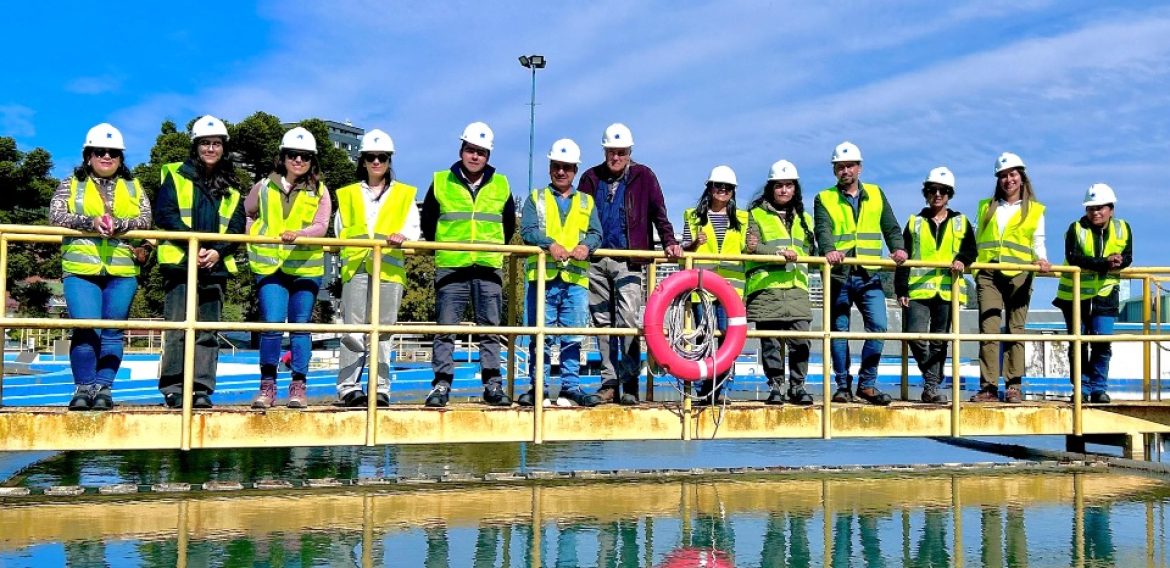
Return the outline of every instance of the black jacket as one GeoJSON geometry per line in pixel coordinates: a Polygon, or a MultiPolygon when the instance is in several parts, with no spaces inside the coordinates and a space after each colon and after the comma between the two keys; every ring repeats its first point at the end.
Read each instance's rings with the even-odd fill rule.
{"type": "MultiPolygon", "coordinates": [[[[435,235],[440,214],[440,205],[435,195],[435,190],[432,182],[426,194],[420,214],[420,227],[423,238],[428,241],[435,241],[435,235]]],[[[502,221],[504,232],[505,244],[512,242],[516,229],[516,208],[514,199],[509,198],[505,203],[502,213],[502,221]]],[[[466,177],[462,170],[461,162],[455,162],[450,169],[455,176],[467,190],[471,191],[466,181],[466,177]]],[[[480,187],[487,184],[495,173],[495,168],[490,165],[486,165],[483,173],[483,177],[480,187]]]]}
{"type": "MultiPolygon", "coordinates": [[[[1122,261],[1121,267],[1117,269],[1110,268],[1107,258],[1102,254],[1106,240],[1111,236],[1105,232],[1105,227],[1094,227],[1083,217],[1070,225],[1065,236],[1065,252],[1066,264],[1079,267],[1085,270],[1103,273],[1128,267],[1132,264],[1133,254],[1132,246],[1134,238],[1131,227],[1126,223],[1130,239],[1121,253],[1122,261]],[[1076,235],[1078,225],[1094,234],[1094,255],[1085,255],[1076,235]]],[[[1119,290],[1115,286],[1110,295],[1082,300],[1082,314],[1086,316],[1117,316],[1119,312],[1119,290]]],[[[1065,309],[1072,305],[1071,301],[1057,298],[1052,301],[1055,306],[1065,309]]],[[[1115,218],[1113,222],[1126,222],[1115,218]]],[[[1124,280],[1121,285],[1127,285],[1124,280]]]]}
{"type": "MultiPolygon", "coordinates": [[[[195,164],[189,158],[178,170],[176,174],[193,181],[195,189],[192,210],[192,226],[188,226],[181,217],[173,178],[168,172],[155,198],[154,222],[159,229],[170,231],[185,231],[219,233],[219,208],[223,198],[213,194],[203,180],[199,178],[195,164]]],[[[219,252],[220,260],[212,269],[199,269],[199,275],[225,277],[230,276],[222,260],[236,253],[240,243],[228,242],[208,242],[200,244],[204,248],[212,249],[219,252]]],[[[241,198],[229,222],[228,234],[243,234],[246,226],[244,203],[244,194],[241,198]]],[[[160,265],[165,278],[183,278],[186,273],[186,264],[182,265],[160,265]]],[[[176,245],[186,249],[187,241],[174,241],[176,245]]]]}
{"type": "MultiPolygon", "coordinates": [[[[953,260],[957,260],[969,267],[977,258],[977,245],[971,221],[969,219],[958,251],[953,260]]],[[[941,224],[935,223],[928,208],[923,208],[917,215],[928,222],[935,241],[939,241],[944,226],[962,213],[949,209],[947,219],[941,224]]],[[[908,297],[908,284],[910,269],[906,267],[898,267],[895,271],[894,285],[896,297],[908,297]]],[[[914,239],[908,223],[903,230],[903,240],[908,258],[913,258],[914,252],[913,247],[914,239]]]]}

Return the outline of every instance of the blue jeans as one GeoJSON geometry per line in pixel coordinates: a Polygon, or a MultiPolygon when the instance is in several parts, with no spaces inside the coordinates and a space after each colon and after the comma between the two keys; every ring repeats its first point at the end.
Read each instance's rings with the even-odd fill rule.
{"type": "MultiPolygon", "coordinates": [[[[887,317],[884,292],[877,273],[864,278],[852,274],[842,282],[835,279],[831,282],[832,305],[831,309],[832,331],[850,331],[851,306],[856,305],[862,315],[865,331],[869,333],[879,333],[887,331],[887,317]]],[[[875,387],[878,367],[882,353],[884,341],[880,339],[868,339],[864,341],[858,378],[858,389],[875,387]]],[[[849,388],[851,378],[849,373],[850,363],[849,341],[845,339],[833,339],[831,345],[832,368],[838,388],[849,388]]]]}
{"type": "MultiPolygon", "coordinates": [[[[589,315],[589,300],[587,287],[567,283],[559,278],[545,282],[545,326],[586,328],[589,315]]],[[[563,335],[557,336],[546,334],[544,345],[544,375],[546,385],[551,372],[551,347],[558,339],[560,343],[560,364],[561,390],[566,391],[580,388],[579,376],[580,362],[580,352],[583,335],[563,335]]],[[[528,326],[536,325],[536,282],[528,282],[527,293],[527,316],[528,326]]],[[[537,343],[533,339],[529,344],[529,360],[530,370],[536,359],[537,343]]],[[[535,373],[530,372],[531,384],[535,387],[535,373]]]]}
{"type": "MultiPolygon", "coordinates": [[[[97,276],[86,276],[67,274],[62,282],[68,314],[71,319],[89,319],[126,320],[130,306],[138,285],[136,277],[97,276]]],[[[123,329],[73,329],[70,348],[70,362],[75,384],[82,385],[96,384],[110,386],[114,381],[123,357],[123,329]]]]}
{"type": "MultiPolygon", "coordinates": [[[[1109,368],[1112,352],[1110,343],[1092,342],[1094,343],[1082,343],[1081,354],[1082,393],[1086,395],[1096,392],[1106,392],[1109,368]]],[[[1091,315],[1089,302],[1083,302],[1082,307],[1082,335],[1112,335],[1117,316],[1091,315]]],[[[1071,305],[1060,305],[1068,332],[1073,333],[1071,305]]],[[[1070,372],[1072,359],[1075,355],[1073,346],[1070,341],[1069,350],[1070,372]]]]}
{"type": "MultiPolygon", "coordinates": [[[[322,279],[301,277],[278,271],[270,275],[258,277],[259,316],[263,323],[306,323],[311,319],[312,310],[322,279]]],[[[277,365],[281,356],[282,331],[265,331],[260,334],[260,362],[262,379],[275,379],[277,365]]],[[[311,337],[309,332],[290,332],[291,369],[294,374],[305,375],[308,371],[308,366],[311,355],[311,337]]]]}

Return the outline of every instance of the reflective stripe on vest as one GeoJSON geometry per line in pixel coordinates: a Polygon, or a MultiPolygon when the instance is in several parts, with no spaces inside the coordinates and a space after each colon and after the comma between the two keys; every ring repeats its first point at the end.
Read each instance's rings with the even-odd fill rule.
{"type": "MultiPolygon", "coordinates": [[[[471,193],[450,170],[435,172],[433,179],[434,194],[441,208],[435,235],[436,242],[452,242],[490,244],[505,244],[502,212],[508,199],[511,199],[510,188],[506,177],[497,173],[485,185],[481,186],[473,199],[471,193]]],[[[470,251],[440,251],[435,252],[435,265],[439,268],[455,268],[476,265],[498,268],[503,266],[503,253],[470,251]]]]}
{"type": "MultiPolygon", "coordinates": [[[[766,289],[787,289],[795,287],[808,291],[808,265],[797,263],[774,263],[746,262],[746,293],[750,295],[766,289]]],[[[762,207],[755,207],[749,212],[760,230],[760,244],[778,247],[795,251],[798,256],[807,256],[809,252],[807,247],[809,235],[805,231],[799,220],[794,219],[791,232],[787,228],[779,216],[762,207]]],[[[811,216],[806,212],[803,217],[808,227],[812,227],[814,222],[811,216]]]]}
{"type": "MultiPolygon", "coordinates": [[[[736,217],[739,222],[741,230],[735,230],[731,227],[730,222],[725,232],[722,244],[718,243],[713,225],[709,221],[701,226],[694,209],[686,209],[683,218],[690,230],[693,239],[701,232],[706,235],[706,242],[699,246],[695,252],[705,254],[742,254],[748,221],[748,212],[737,210],[736,217]]],[[[744,266],[742,262],[736,261],[701,261],[697,260],[693,263],[695,268],[704,268],[713,270],[728,281],[737,291],[742,298],[744,294],[745,282],[744,266]]]]}
{"type": "MultiPolygon", "coordinates": [[[[835,239],[834,249],[843,253],[853,250],[857,259],[881,259],[883,238],[880,222],[883,211],[883,196],[880,186],[862,183],[859,194],[859,213],[856,219],[851,205],[842,195],[836,186],[821,191],[819,195],[821,201],[832,221],[832,231],[835,239]]],[[[863,265],[867,270],[878,270],[880,265],[863,265]]]]}
{"type": "MultiPolygon", "coordinates": [[[[372,232],[366,223],[366,201],[363,195],[364,190],[361,183],[351,184],[336,191],[338,204],[337,209],[342,225],[338,238],[349,239],[371,239],[385,240],[391,235],[402,231],[408,217],[410,208],[415,207],[417,188],[395,181],[385,190],[387,194],[382,198],[375,226],[372,232]]],[[[349,282],[355,274],[363,272],[369,274],[373,269],[373,248],[357,247],[343,247],[340,253],[342,282],[349,282]]],[[[405,284],[405,256],[400,248],[382,247],[381,281],[405,284]]]]}
{"type": "MultiPolygon", "coordinates": [[[[123,239],[94,237],[65,237],[62,242],[62,270],[67,273],[79,275],[105,275],[126,277],[139,275],[139,267],[134,260],[131,245],[123,239]]],[[[113,207],[108,209],[100,190],[91,178],[87,178],[85,184],[79,188],[78,180],[74,177],[70,182],[70,195],[67,205],[69,213],[97,218],[108,213],[114,218],[128,219],[138,217],[141,213],[140,201],[141,191],[136,180],[116,179],[113,195],[113,207]]]]}
{"type": "MultiPolygon", "coordinates": [[[[1081,270],[1080,300],[1109,296],[1120,283],[1120,276],[1109,273],[1103,274],[1088,270],[1081,270]]],[[[1104,233],[1106,239],[1100,256],[1105,257],[1115,254],[1121,254],[1127,246],[1131,237],[1130,228],[1127,222],[1114,217],[1106,227],[1104,233]]],[[[1097,256],[1095,249],[1095,234],[1083,227],[1078,220],[1072,226],[1083,254],[1090,257],[1097,256]]],[[[1070,274],[1063,272],[1058,283],[1057,298],[1073,301],[1073,281],[1070,274]]]]}
{"type": "MultiPolygon", "coordinates": [[[[929,223],[923,218],[917,215],[911,215],[907,221],[907,227],[913,241],[913,260],[944,262],[952,263],[959,250],[968,225],[966,217],[961,214],[945,221],[950,225],[942,233],[942,242],[936,242],[929,223]]],[[[924,300],[937,297],[950,302],[954,276],[950,268],[909,267],[908,297],[913,300],[924,300]]],[[[967,295],[965,278],[959,278],[959,302],[966,303],[967,295]]]]}
{"type": "MultiPolygon", "coordinates": [[[[1037,260],[1033,245],[1033,236],[1044,213],[1046,206],[1035,200],[1029,204],[1027,217],[1021,219],[1021,211],[1016,211],[1009,220],[1002,235],[998,234],[998,223],[994,216],[987,215],[992,199],[983,199],[979,204],[977,221],[979,225],[976,237],[978,251],[977,262],[997,262],[1019,264],[1031,264],[1037,260]]],[[[1020,270],[1003,270],[1002,274],[1010,277],[1020,274],[1020,270]]]]}
{"type": "MultiPolygon", "coordinates": [[[[249,234],[255,236],[279,237],[284,231],[299,231],[311,225],[316,214],[321,196],[326,189],[320,183],[315,191],[297,190],[288,218],[284,218],[281,200],[282,190],[270,179],[258,195],[258,216],[252,224],[249,234]]],[[[288,274],[303,277],[322,277],[324,273],[324,249],[318,245],[281,244],[248,244],[249,267],[257,275],[267,275],[275,273],[278,269],[288,274]]]]}
{"type": "MultiPolygon", "coordinates": [[[[162,181],[164,182],[168,174],[172,177],[177,203],[182,221],[194,232],[192,216],[194,200],[194,182],[178,173],[181,163],[171,163],[163,166],[161,172],[162,181]]],[[[161,241],[157,249],[159,264],[180,265],[185,263],[186,253],[186,241],[161,241]]],[[[218,234],[226,234],[232,217],[238,205],[240,198],[240,192],[233,187],[229,187],[227,196],[221,198],[218,210],[219,223],[218,234]]],[[[222,259],[228,272],[234,274],[238,269],[234,256],[228,256],[222,259]]]]}
{"type": "MultiPolygon", "coordinates": [[[[565,219],[561,220],[557,199],[552,190],[547,187],[542,190],[534,188],[529,197],[536,207],[539,225],[550,239],[570,251],[578,245],[587,232],[594,207],[593,198],[578,191],[573,194],[565,219]]],[[[588,262],[571,259],[564,263],[558,262],[546,255],[545,281],[553,280],[558,275],[567,283],[588,287],[588,262]]],[[[526,276],[529,281],[535,281],[537,277],[537,255],[530,255],[526,261],[526,276]]]]}

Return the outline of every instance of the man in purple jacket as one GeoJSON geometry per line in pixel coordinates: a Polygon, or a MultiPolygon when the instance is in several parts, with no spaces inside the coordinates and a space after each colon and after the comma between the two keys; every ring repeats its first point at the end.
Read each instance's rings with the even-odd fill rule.
{"type": "MultiPolygon", "coordinates": [[[[586,171],[579,182],[579,191],[594,196],[596,211],[601,222],[603,238],[601,248],[624,250],[653,250],[653,229],[656,228],[667,255],[676,258],[684,254],[677,241],[665,207],[662,191],[655,175],[648,166],[631,162],[633,140],[631,132],[624,124],[616,123],[606,128],[601,142],[606,154],[604,162],[586,171]]],[[[590,311],[594,327],[640,328],[645,293],[640,270],[646,262],[633,259],[594,256],[589,273],[590,287],[590,311]]],[[[627,405],[638,404],[638,383],[641,367],[641,338],[636,336],[599,338],[599,349],[602,359],[602,384],[598,394],[605,403],[617,402],[627,405]]]]}

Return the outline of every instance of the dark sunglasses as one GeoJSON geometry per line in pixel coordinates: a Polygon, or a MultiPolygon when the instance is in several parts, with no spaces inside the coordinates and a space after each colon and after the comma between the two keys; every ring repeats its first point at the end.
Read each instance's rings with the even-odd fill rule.
{"type": "Polygon", "coordinates": [[[374,154],[368,153],[364,155],[364,160],[368,163],[376,163],[374,162],[389,163],[390,155],[386,153],[382,153],[374,154]]]}
{"type": "Polygon", "coordinates": [[[463,149],[463,152],[480,156],[486,157],[489,155],[489,151],[485,149],[471,146],[466,144],[463,149]]]}
{"type": "Polygon", "coordinates": [[[108,156],[115,159],[121,159],[123,156],[123,151],[118,149],[100,148],[90,148],[91,156],[98,157],[103,157],[108,156]]]}
{"type": "Polygon", "coordinates": [[[950,198],[953,194],[953,190],[948,188],[936,187],[923,188],[923,193],[925,196],[938,195],[944,195],[950,198]]]}
{"type": "Polygon", "coordinates": [[[285,151],[285,158],[289,160],[295,160],[299,159],[304,162],[308,162],[312,160],[314,156],[313,152],[301,151],[285,151]]]}
{"type": "Polygon", "coordinates": [[[736,186],[720,182],[716,182],[711,185],[713,192],[726,193],[730,193],[734,192],[736,186]]]}
{"type": "Polygon", "coordinates": [[[577,171],[578,167],[576,164],[565,163],[555,162],[550,163],[550,169],[553,171],[565,171],[572,172],[577,171]]]}
{"type": "Polygon", "coordinates": [[[1110,205],[1092,205],[1090,206],[1085,206],[1086,212],[1094,212],[1102,210],[1110,205]]]}

